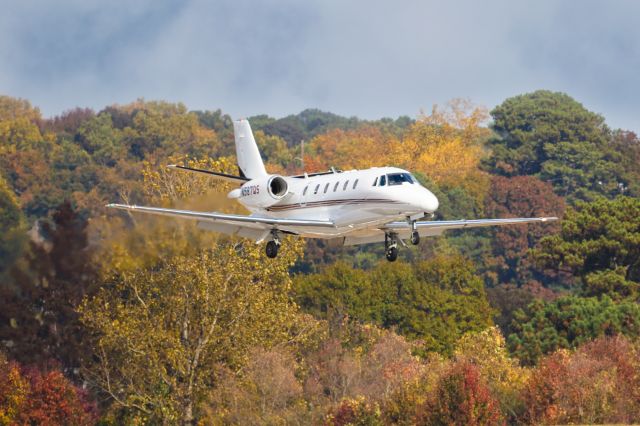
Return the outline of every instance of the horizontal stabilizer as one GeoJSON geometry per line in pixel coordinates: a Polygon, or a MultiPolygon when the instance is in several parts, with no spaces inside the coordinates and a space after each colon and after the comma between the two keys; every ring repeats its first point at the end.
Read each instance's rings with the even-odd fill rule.
{"type": "Polygon", "coordinates": [[[171,169],[177,169],[197,173],[206,174],[214,178],[237,184],[242,184],[250,180],[246,177],[238,176],[217,172],[201,169],[193,168],[177,165],[168,165],[167,167],[171,169]]]}

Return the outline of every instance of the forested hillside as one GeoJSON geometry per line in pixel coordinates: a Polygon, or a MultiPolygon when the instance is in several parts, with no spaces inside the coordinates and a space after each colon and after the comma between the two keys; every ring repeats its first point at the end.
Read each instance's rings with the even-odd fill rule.
{"type": "Polygon", "coordinates": [[[436,219],[531,216],[560,216],[561,222],[453,232],[404,250],[396,263],[385,262],[381,245],[343,248],[330,243],[289,238],[277,259],[266,259],[260,245],[198,230],[193,223],[107,211],[104,204],[118,202],[234,212],[243,210],[225,197],[231,186],[203,177],[169,171],[165,166],[173,162],[235,174],[232,118],[220,111],[190,111],[185,105],[142,100],[97,111],[78,108],[48,119],[26,100],[0,96],[0,424],[447,424],[640,423],[640,138],[630,130],[608,128],[605,119],[566,94],[539,91],[510,98],[490,111],[459,99],[412,117],[369,121],[310,109],[278,120],[266,115],[248,117],[270,173],[294,173],[307,172],[392,165],[408,169],[441,200],[436,219]]]}

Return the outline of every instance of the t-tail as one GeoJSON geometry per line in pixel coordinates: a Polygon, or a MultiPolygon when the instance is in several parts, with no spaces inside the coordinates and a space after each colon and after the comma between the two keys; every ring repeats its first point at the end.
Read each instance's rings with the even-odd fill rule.
{"type": "Polygon", "coordinates": [[[254,179],[268,175],[267,174],[249,123],[245,118],[234,122],[234,131],[237,159],[240,175],[245,178],[254,179]]]}

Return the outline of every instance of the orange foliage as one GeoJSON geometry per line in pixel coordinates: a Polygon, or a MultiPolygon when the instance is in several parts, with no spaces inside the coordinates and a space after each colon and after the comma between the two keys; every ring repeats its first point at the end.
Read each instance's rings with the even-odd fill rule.
{"type": "Polygon", "coordinates": [[[97,418],[95,405],[87,402],[86,393],[68,380],[58,371],[42,372],[32,368],[26,369],[20,367],[16,362],[9,362],[0,353],[0,424],[17,424],[60,425],[64,424],[85,425],[94,424],[97,418]]]}
{"type": "Polygon", "coordinates": [[[465,101],[453,101],[441,110],[435,105],[430,115],[422,113],[401,139],[374,127],[365,127],[348,131],[336,129],[315,137],[310,143],[308,154],[305,158],[305,168],[310,171],[325,170],[331,166],[347,169],[392,165],[422,174],[437,184],[465,187],[475,193],[483,193],[488,184],[488,180],[485,174],[479,170],[480,161],[484,153],[482,142],[491,132],[483,125],[488,116],[485,109],[474,107],[465,101]]]}

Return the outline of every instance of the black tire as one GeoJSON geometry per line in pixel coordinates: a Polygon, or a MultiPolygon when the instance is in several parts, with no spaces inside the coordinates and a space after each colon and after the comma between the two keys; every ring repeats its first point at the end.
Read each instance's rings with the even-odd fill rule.
{"type": "Polygon", "coordinates": [[[391,247],[393,248],[389,248],[386,253],[386,257],[389,262],[393,262],[397,260],[398,254],[398,249],[395,247],[391,247]]]}
{"type": "Polygon", "coordinates": [[[418,232],[417,231],[413,231],[411,235],[410,240],[411,244],[416,245],[418,245],[420,241],[420,236],[418,232]]]}
{"type": "Polygon", "coordinates": [[[268,258],[277,258],[279,246],[274,240],[270,241],[266,244],[266,254],[268,258]]]}

